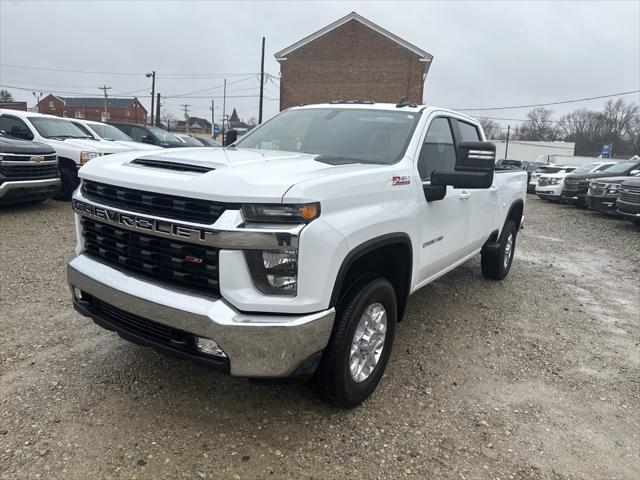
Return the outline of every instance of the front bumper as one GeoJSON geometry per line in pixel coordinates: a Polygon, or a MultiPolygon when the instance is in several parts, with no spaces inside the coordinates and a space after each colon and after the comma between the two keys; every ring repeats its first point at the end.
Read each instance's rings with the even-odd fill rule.
{"type": "Polygon", "coordinates": [[[616,202],[616,197],[612,196],[596,196],[586,195],[586,203],[589,208],[595,211],[608,214],[617,215],[616,202]]]}
{"type": "Polygon", "coordinates": [[[617,212],[624,216],[628,219],[640,222],[640,203],[630,202],[618,199],[616,203],[617,207],[617,212]]]}
{"type": "MultiPolygon", "coordinates": [[[[147,320],[184,333],[213,339],[227,355],[230,373],[237,376],[250,377],[285,377],[294,374],[305,361],[325,348],[329,340],[335,316],[334,309],[303,315],[253,314],[240,312],[221,298],[211,298],[144,280],[102,264],[85,255],[79,255],[70,262],[67,270],[69,284],[104,304],[143,321],[147,320]]],[[[77,309],[104,326],[105,318],[90,305],[74,299],[77,309]]],[[[125,327],[115,325],[117,331],[125,338],[156,347],[153,341],[143,338],[132,338],[132,332],[125,327]]],[[[196,352],[182,357],[204,360],[212,356],[196,352]]],[[[170,344],[161,349],[172,353],[170,344]]],[[[113,322],[106,327],[114,327],[113,322]]]]}
{"type": "Polygon", "coordinates": [[[43,200],[52,196],[58,191],[60,183],[60,178],[54,178],[50,179],[28,180],[7,180],[0,184],[0,204],[7,204],[39,200],[43,200]]]}

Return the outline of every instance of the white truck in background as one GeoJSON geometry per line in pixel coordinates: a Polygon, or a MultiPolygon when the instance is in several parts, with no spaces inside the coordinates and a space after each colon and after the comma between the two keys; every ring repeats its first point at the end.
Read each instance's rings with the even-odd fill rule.
{"type": "Polygon", "coordinates": [[[73,197],[78,239],[75,258],[67,266],[74,307],[105,328],[116,331],[126,339],[239,376],[260,379],[312,376],[318,395],[338,406],[351,409],[367,398],[376,388],[389,360],[397,324],[405,316],[408,296],[480,253],[483,276],[501,281],[511,268],[518,232],[522,226],[527,177],[525,170],[495,170],[495,146],[487,142],[479,122],[455,111],[407,103],[336,102],[287,109],[226,148],[198,148],[117,154],[85,166],[80,170],[81,185],[73,197]]]}

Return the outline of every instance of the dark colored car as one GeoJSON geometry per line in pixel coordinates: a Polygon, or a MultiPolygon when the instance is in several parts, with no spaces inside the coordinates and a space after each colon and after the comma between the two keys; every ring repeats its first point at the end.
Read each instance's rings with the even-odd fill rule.
{"type": "Polygon", "coordinates": [[[592,210],[613,215],[618,215],[616,201],[619,195],[622,183],[630,177],[627,176],[620,176],[616,177],[609,177],[599,178],[591,182],[586,197],[586,205],[592,210]]]}
{"type": "Polygon", "coordinates": [[[135,141],[159,146],[165,148],[185,147],[190,146],[183,142],[171,133],[158,127],[126,123],[109,122],[109,124],[114,126],[130,137],[135,141]]]}
{"type": "Polygon", "coordinates": [[[50,146],[40,143],[18,139],[0,133],[0,205],[24,202],[36,202],[45,200],[51,197],[59,190],[60,178],[56,153],[50,146]]]}
{"type": "Polygon", "coordinates": [[[562,200],[567,203],[580,207],[586,207],[586,197],[591,181],[598,178],[635,175],[640,172],[640,161],[634,160],[621,161],[602,171],[583,174],[572,174],[567,176],[564,181],[564,187],[562,191],[562,200]]]}
{"type": "Polygon", "coordinates": [[[214,140],[209,138],[195,137],[202,145],[209,147],[221,147],[222,145],[214,140]]]}
{"type": "Polygon", "coordinates": [[[618,213],[630,220],[640,224],[640,177],[631,177],[622,182],[618,198],[616,204],[618,213]]]}

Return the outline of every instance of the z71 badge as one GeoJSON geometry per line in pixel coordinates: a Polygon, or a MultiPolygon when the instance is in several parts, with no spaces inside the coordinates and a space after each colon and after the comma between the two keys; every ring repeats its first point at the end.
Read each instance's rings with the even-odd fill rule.
{"type": "Polygon", "coordinates": [[[410,177],[408,176],[393,176],[392,179],[392,186],[406,185],[410,184],[410,177]]]}

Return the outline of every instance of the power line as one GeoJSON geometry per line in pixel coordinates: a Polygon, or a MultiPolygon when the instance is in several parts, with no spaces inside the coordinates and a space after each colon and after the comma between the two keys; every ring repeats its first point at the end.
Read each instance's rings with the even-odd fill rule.
{"type": "Polygon", "coordinates": [[[575,99],[543,103],[512,106],[497,107],[477,108],[455,108],[452,110],[467,111],[478,111],[501,110],[510,109],[529,108],[543,106],[547,106],[574,103],[591,100],[608,98],[613,97],[627,95],[640,92],[640,90],[631,90],[633,91],[620,92],[618,93],[575,99]]]}

